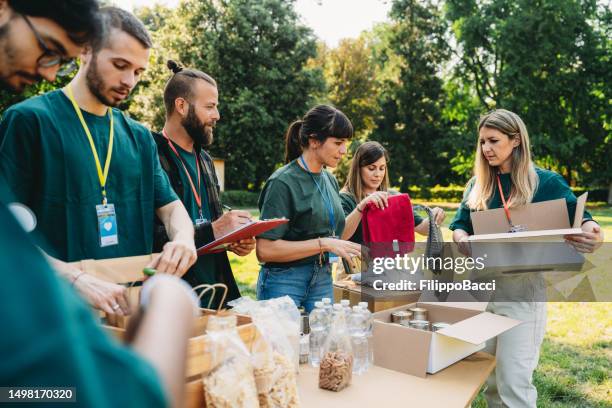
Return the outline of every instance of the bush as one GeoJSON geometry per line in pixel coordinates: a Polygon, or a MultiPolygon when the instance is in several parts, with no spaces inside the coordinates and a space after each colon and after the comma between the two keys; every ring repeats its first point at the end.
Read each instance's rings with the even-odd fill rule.
{"type": "Polygon", "coordinates": [[[257,207],[258,203],[259,193],[255,192],[239,190],[229,190],[221,193],[221,200],[223,204],[234,207],[248,207],[250,208],[257,207]]]}
{"type": "MultiPolygon", "coordinates": [[[[461,185],[457,185],[441,186],[437,185],[433,187],[421,187],[412,185],[414,186],[409,186],[408,193],[412,198],[430,201],[447,202],[461,202],[465,186],[461,185]]],[[[592,203],[602,201],[607,201],[608,197],[608,193],[607,189],[601,188],[575,187],[571,189],[577,197],[587,191],[589,192],[588,201],[592,203]]]]}

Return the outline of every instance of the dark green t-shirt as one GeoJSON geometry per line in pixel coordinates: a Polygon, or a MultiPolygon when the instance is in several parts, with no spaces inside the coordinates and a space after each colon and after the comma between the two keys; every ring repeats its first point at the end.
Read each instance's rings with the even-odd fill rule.
{"type": "MultiPolygon", "coordinates": [[[[182,277],[192,285],[208,283],[217,283],[215,276],[216,266],[214,255],[202,255],[187,273],[182,277]]],[[[200,217],[198,205],[182,163],[176,155],[171,154],[179,170],[179,174],[183,185],[183,197],[180,197],[194,223],[200,217]]],[[[194,187],[198,189],[196,161],[194,154],[186,151],[176,144],[174,145],[189,173],[194,187]]],[[[207,221],[211,222],[211,215],[206,188],[204,184],[205,177],[200,166],[200,187],[198,192],[202,200],[202,215],[207,221]]]]}
{"type": "MultiPolygon", "coordinates": [[[[98,325],[92,312],[62,278],[58,277],[44,259],[40,252],[10,214],[4,203],[0,202],[0,276],[2,282],[0,289],[1,328],[0,345],[2,360],[0,367],[0,385],[14,387],[75,387],[77,402],[66,406],[100,408],[125,406],[127,400],[131,407],[164,407],[168,405],[158,375],[152,366],[128,349],[109,337],[98,325]]],[[[60,404],[46,404],[53,407],[60,404]]]]}
{"type": "MultiPolygon", "coordinates": [[[[536,167],[536,172],[539,179],[538,185],[532,201],[534,203],[564,198],[567,204],[569,219],[570,223],[573,223],[576,207],[577,200],[564,178],[558,174],[554,172],[536,167]]],[[[471,182],[464,194],[464,199],[457,211],[454,218],[449,226],[450,230],[460,229],[466,231],[468,234],[473,235],[473,228],[470,213],[472,212],[467,205],[466,201],[473,184],[471,182]]],[[[495,186],[493,195],[488,204],[488,209],[502,208],[503,204],[497,186],[495,186]]],[[[500,179],[505,197],[509,197],[511,192],[511,181],[510,174],[501,174],[500,179]]],[[[591,214],[586,210],[582,219],[592,219],[591,214]]]]}
{"type": "MultiPolygon", "coordinates": [[[[38,219],[37,233],[41,239],[40,246],[51,255],[65,261],[72,261],[90,258],[99,259],[147,254],[152,252],[154,213],[156,209],[178,199],[160,165],[154,141],[150,133],[145,127],[126,117],[118,109],[113,109],[114,127],[114,146],[106,188],[109,202],[115,205],[119,245],[100,247],[96,206],[102,202],[102,193],[95,163],[87,136],[70,101],[60,89],[25,101],[12,107],[6,111],[0,124],[0,172],[19,201],[32,208],[38,219]]],[[[83,111],[83,115],[91,133],[102,167],[106,160],[109,137],[109,115],[99,116],[83,111]]]]}
{"type": "MultiPolygon", "coordinates": [[[[357,203],[355,198],[352,193],[345,192],[341,192],[340,197],[345,216],[347,216],[357,207],[357,203]]],[[[349,239],[351,241],[356,243],[363,244],[363,236],[362,225],[361,220],[355,232],[349,239]]],[[[414,225],[417,226],[423,222],[424,218],[417,214],[413,206],[414,225]]]]}
{"type": "MultiPolygon", "coordinates": [[[[274,240],[301,241],[322,237],[328,237],[333,235],[328,208],[321,193],[313,181],[313,177],[319,185],[324,193],[328,195],[331,200],[335,221],[335,236],[341,236],[345,223],[345,218],[339,195],[339,186],[333,175],[326,170],[311,175],[294,160],[273,173],[267,181],[261,193],[259,200],[260,218],[267,219],[284,217],[290,219],[288,223],[261,234],[259,238],[274,240]]],[[[318,261],[318,255],[295,261],[289,264],[303,264],[318,261]]]]}

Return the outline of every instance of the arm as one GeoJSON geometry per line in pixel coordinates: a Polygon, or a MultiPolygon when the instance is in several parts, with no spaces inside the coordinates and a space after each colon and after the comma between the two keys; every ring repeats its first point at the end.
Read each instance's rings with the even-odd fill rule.
{"type": "Polygon", "coordinates": [[[52,257],[41,250],[47,260],[60,275],[71,283],[92,307],[102,310],[108,314],[127,315],[131,313],[128,297],[127,289],[123,286],[103,280],[88,274],[81,270],[67,263],[52,257]]]}
{"type": "MultiPolygon", "coordinates": [[[[425,218],[422,222],[415,226],[415,231],[421,235],[427,236],[429,233],[429,218],[425,218]]],[[[432,211],[435,221],[438,226],[441,226],[446,216],[445,211],[438,207],[434,207],[432,211]]]]}
{"type": "Polygon", "coordinates": [[[190,298],[190,294],[181,282],[174,279],[165,279],[151,287],[150,300],[146,306],[146,311],[140,322],[132,343],[133,349],[152,365],[156,369],[173,408],[182,406],[183,400],[188,340],[192,329],[194,312],[196,308],[195,302],[190,298]]]}
{"type": "Polygon", "coordinates": [[[452,237],[454,242],[458,244],[459,251],[466,256],[471,256],[471,250],[469,240],[468,242],[469,235],[466,231],[459,229],[453,230],[453,235],[452,237]]]}
{"type": "Polygon", "coordinates": [[[324,252],[332,252],[348,261],[352,267],[352,262],[351,258],[361,254],[361,246],[353,242],[331,238],[325,238],[313,239],[302,241],[272,240],[261,238],[257,238],[256,252],[259,262],[276,262],[280,263],[293,261],[315,255],[324,252]]]}
{"type": "Polygon", "coordinates": [[[182,276],[195,262],[197,257],[194,240],[194,228],[187,212],[180,200],[175,200],[157,209],[156,213],[165,226],[170,241],[165,244],[162,253],[148,265],[154,268],[161,272],[182,276]]]}
{"type": "MultiPolygon", "coordinates": [[[[356,206],[351,212],[346,215],[345,222],[345,227],[341,237],[344,241],[353,236],[361,221],[362,217],[362,211],[368,203],[373,202],[378,208],[383,209],[388,207],[388,192],[378,191],[367,196],[359,203],[356,206]]],[[[345,203],[343,203],[343,207],[347,213],[345,203]]]]}
{"type": "Polygon", "coordinates": [[[567,235],[565,238],[568,243],[575,247],[577,251],[585,253],[592,253],[602,246],[604,238],[604,234],[599,225],[594,220],[590,220],[583,223],[581,228],[583,232],[582,234],[567,235]]]}

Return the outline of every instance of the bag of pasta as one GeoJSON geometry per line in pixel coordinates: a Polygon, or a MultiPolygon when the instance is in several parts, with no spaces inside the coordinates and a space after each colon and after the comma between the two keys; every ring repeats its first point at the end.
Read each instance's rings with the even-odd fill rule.
{"type": "Polygon", "coordinates": [[[252,359],[260,405],[262,407],[294,408],[299,406],[295,361],[299,359],[294,342],[299,338],[299,312],[295,304],[288,296],[280,298],[262,301],[257,301],[247,298],[240,298],[228,303],[233,307],[234,312],[251,316],[253,323],[261,335],[254,343],[252,349],[252,359]]]}
{"type": "Polygon", "coordinates": [[[203,378],[203,382],[206,404],[207,408],[259,408],[258,398],[250,356],[249,352],[239,335],[236,328],[236,316],[232,314],[220,316],[211,316],[208,321],[207,328],[207,335],[209,339],[207,351],[210,352],[212,370],[203,378]]]}

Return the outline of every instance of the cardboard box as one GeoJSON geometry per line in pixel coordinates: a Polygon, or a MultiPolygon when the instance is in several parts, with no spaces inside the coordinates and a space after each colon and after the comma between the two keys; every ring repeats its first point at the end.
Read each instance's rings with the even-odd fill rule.
{"type": "Polygon", "coordinates": [[[441,304],[428,304],[415,303],[375,313],[373,326],[374,348],[374,364],[389,369],[424,378],[429,374],[433,374],[484,348],[486,341],[518,325],[520,321],[478,310],[445,306],[441,304]],[[404,310],[415,306],[427,308],[429,321],[433,323],[438,322],[451,323],[450,327],[434,332],[415,329],[397,324],[391,323],[391,314],[397,310],[404,310]]]}
{"type": "Polygon", "coordinates": [[[578,197],[573,225],[570,225],[567,207],[565,199],[560,199],[534,203],[510,210],[512,222],[527,228],[525,231],[509,233],[508,222],[503,208],[472,212],[471,217],[474,233],[469,239],[472,251],[472,258],[483,258],[486,272],[515,272],[557,270],[579,270],[584,262],[584,256],[578,252],[570,245],[564,242],[564,235],[582,233],[581,226],[588,192],[578,197]]]}
{"type": "Polygon", "coordinates": [[[368,302],[368,308],[372,313],[392,308],[409,303],[415,302],[419,300],[421,292],[415,291],[385,291],[384,295],[379,291],[367,286],[363,286],[351,281],[339,281],[334,283],[333,287],[334,297],[334,302],[340,302],[341,299],[349,299],[351,306],[357,305],[359,302],[364,301],[368,302]]]}

